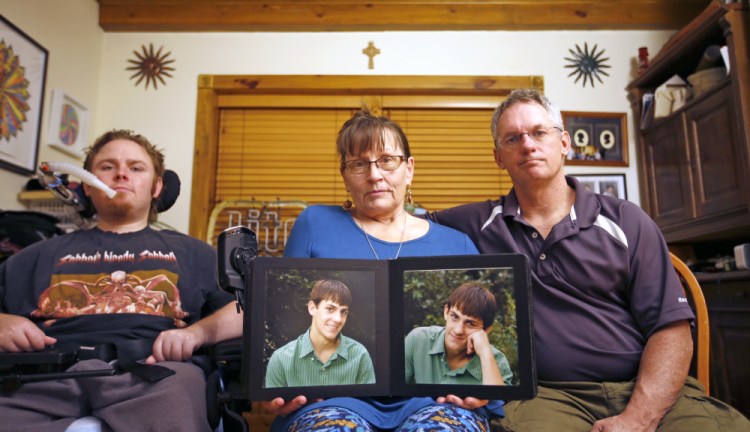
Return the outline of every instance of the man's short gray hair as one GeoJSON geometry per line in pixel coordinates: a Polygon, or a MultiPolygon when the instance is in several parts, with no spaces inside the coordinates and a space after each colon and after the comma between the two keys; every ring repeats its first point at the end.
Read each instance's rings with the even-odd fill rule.
{"type": "Polygon", "coordinates": [[[535,89],[517,89],[512,91],[504,101],[495,109],[492,120],[491,126],[491,130],[495,148],[500,148],[500,140],[498,126],[499,120],[503,113],[512,106],[518,103],[536,103],[542,106],[549,114],[554,124],[554,126],[564,130],[561,113],[559,108],[545,96],[535,89]]]}

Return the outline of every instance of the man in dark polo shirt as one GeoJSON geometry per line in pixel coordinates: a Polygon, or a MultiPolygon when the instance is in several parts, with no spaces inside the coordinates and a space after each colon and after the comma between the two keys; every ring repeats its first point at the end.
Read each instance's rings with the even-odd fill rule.
{"type": "Polygon", "coordinates": [[[495,145],[494,156],[499,168],[507,170],[515,186],[508,195],[496,200],[466,205],[430,214],[428,218],[467,233],[482,253],[518,252],[527,255],[531,266],[535,343],[539,390],[536,399],[507,403],[503,427],[513,431],[655,431],[738,431],[750,431],[750,423],[734,409],[706,396],[699,383],[687,374],[692,354],[690,323],[694,318],[671,264],[667,247],[657,226],[637,205],[614,197],[595,194],[578,186],[576,179],[564,175],[563,164],[572,142],[564,130],[560,110],[536,90],[515,90],[496,110],[490,125],[495,145]]]}

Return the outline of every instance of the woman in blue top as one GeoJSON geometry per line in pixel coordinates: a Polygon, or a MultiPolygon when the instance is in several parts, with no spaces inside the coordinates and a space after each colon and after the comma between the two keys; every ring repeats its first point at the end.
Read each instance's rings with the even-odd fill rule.
{"type": "MultiPolygon", "coordinates": [[[[462,233],[410,215],[405,209],[405,200],[411,201],[411,186],[414,170],[414,160],[411,156],[407,139],[398,124],[384,117],[377,117],[361,110],[343,125],[337,140],[341,161],[340,171],[347,190],[347,199],[343,206],[313,205],[302,212],[295,223],[285,249],[285,257],[302,257],[376,259],[394,259],[407,256],[460,255],[479,253],[470,239],[462,233]]],[[[449,395],[435,399],[427,397],[413,398],[333,398],[308,404],[304,395],[285,402],[281,397],[264,404],[267,409],[278,415],[272,426],[272,431],[364,431],[396,428],[400,431],[423,429],[433,430],[466,431],[488,431],[490,417],[503,415],[502,401],[490,401],[449,395]]]]}

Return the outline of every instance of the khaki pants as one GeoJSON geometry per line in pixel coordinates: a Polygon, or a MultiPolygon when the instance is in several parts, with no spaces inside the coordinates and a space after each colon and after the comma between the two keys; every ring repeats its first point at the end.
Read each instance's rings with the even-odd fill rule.
{"type": "MultiPolygon", "coordinates": [[[[508,431],[519,432],[576,431],[589,432],[595,421],[622,413],[635,386],[635,382],[614,383],[561,382],[540,382],[537,397],[531,400],[509,402],[505,408],[506,417],[499,422],[508,431]]],[[[750,432],[750,422],[737,411],[724,403],[707,396],[702,386],[693,377],[688,377],[679,398],[672,408],[659,423],[657,430],[673,432],[698,431],[703,432],[724,431],[750,432]]]]}

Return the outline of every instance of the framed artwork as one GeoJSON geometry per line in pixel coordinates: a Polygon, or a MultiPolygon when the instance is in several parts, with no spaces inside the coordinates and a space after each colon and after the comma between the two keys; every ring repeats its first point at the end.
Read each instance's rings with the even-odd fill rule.
{"type": "Polygon", "coordinates": [[[563,110],[562,115],[565,130],[571,135],[571,147],[566,163],[570,165],[628,166],[627,113],[564,112],[563,110]]]}
{"type": "Polygon", "coordinates": [[[243,359],[243,385],[249,400],[290,399],[299,395],[311,398],[385,396],[454,395],[509,400],[533,398],[537,389],[533,351],[528,262],[525,256],[517,254],[405,258],[395,260],[379,260],[259,257],[253,261],[253,276],[245,280],[246,306],[243,359]],[[429,363],[438,369],[444,360],[420,346],[443,340],[449,326],[448,297],[457,290],[473,293],[477,290],[492,299],[493,309],[487,328],[487,338],[504,381],[486,383],[482,380],[481,363],[477,355],[472,357],[455,379],[431,378],[429,363]],[[337,341],[337,348],[323,351],[319,342],[324,335],[327,341],[337,341]]]}
{"type": "Polygon", "coordinates": [[[625,174],[580,174],[576,175],[571,175],[579,181],[580,186],[599,194],[608,195],[627,200],[627,193],[625,179],[625,174]]]}
{"type": "Polygon", "coordinates": [[[61,90],[55,89],[53,92],[48,131],[48,142],[51,146],[71,155],[77,157],[82,157],[87,144],[87,131],[89,120],[89,111],[85,106],[61,90]]]}
{"type": "Polygon", "coordinates": [[[22,174],[33,174],[36,169],[38,153],[48,54],[46,49],[6,19],[0,15],[0,62],[3,71],[0,92],[0,167],[22,174]]]}

